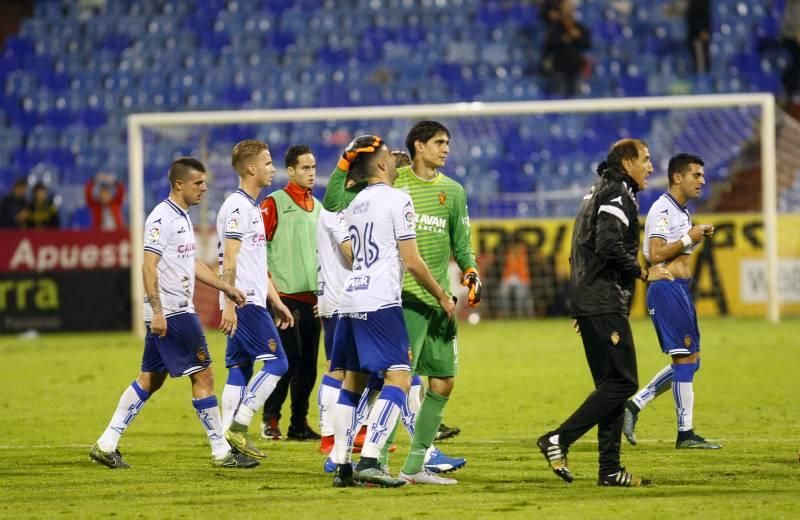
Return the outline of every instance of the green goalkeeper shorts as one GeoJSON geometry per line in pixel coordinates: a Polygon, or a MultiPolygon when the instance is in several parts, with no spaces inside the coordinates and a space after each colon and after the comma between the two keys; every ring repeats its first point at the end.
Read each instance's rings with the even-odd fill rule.
{"type": "Polygon", "coordinates": [[[433,308],[423,304],[403,305],[403,313],[410,341],[412,360],[412,374],[444,378],[456,376],[458,367],[458,352],[456,336],[457,328],[455,319],[449,319],[441,308],[433,308]]]}

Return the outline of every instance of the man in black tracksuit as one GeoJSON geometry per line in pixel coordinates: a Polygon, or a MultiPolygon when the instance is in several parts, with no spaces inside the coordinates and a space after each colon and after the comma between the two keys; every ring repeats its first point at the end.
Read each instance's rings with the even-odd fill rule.
{"type": "Polygon", "coordinates": [[[596,388],[583,403],[561,426],[538,439],[537,444],[554,472],[568,483],[574,479],[567,465],[568,447],[594,426],[598,427],[599,455],[599,485],[628,487],[648,485],[651,481],[631,475],[620,466],[620,450],[624,403],[638,388],[637,366],[633,338],[628,318],[636,279],[669,278],[670,274],[660,267],[642,268],[637,261],[640,238],[640,227],[635,194],[646,186],[646,179],[653,171],[647,146],[642,140],[623,139],[612,146],[605,161],[597,168],[600,178],[583,200],[574,225],[570,258],[571,270],[571,299],[575,326],[581,335],[586,356],[596,388]]]}

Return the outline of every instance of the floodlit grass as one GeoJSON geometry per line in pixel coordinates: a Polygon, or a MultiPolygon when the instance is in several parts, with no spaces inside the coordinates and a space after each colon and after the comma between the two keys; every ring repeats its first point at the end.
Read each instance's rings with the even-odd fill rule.
{"type": "MultiPolygon", "coordinates": [[[[133,469],[112,471],[88,461],[88,449],[106,426],[121,392],[137,374],[142,342],[126,334],[57,334],[26,341],[8,336],[0,338],[2,361],[2,402],[0,406],[0,517],[107,516],[127,517],[308,518],[517,517],[731,517],[788,518],[800,516],[800,405],[797,398],[800,387],[800,320],[788,320],[775,327],[758,320],[702,320],[703,360],[696,384],[695,421],[697,432],[724,445],[720,451],[675,451],[675,417],[670,393],[662,396],[642,413],[637,431],[640,442],[636,448],[623,443],[623,463],[635,473],[654,478],[655,487],[639,489],[605,489],[596,487],[596,442],[593,430],[571,448],[569,461],[577,480],[569,486],[553,476],[535,446],[534,439],[566,418],[591,389],[591,380],[579,341],[566,320],[484,322],[476,326],[461,325],[460,341],[461,371],[452,400],[446,410],[445,423],[463,428],[460,436],[440,444],[445,453],[469,458],[467,468],[455,474],[460,484],[446,488],[418,486],[395,489],[333,489],[314,443],[257,441],[270,456],[254,470],[211,469],[209,449],[190,402],[189,381],[172,379],[148,402],[119,445],[133,469]]],[[[644,385],[669,359],[660,353],[650,322],[636,321],[633,328],[638,350],[640,382],[644,385]]],[[[217,331],[208,331],[219,396],[225,379],[223,338],[217,331]]],[[[391,468],[399,471],[409,441],[402,432],[391,468]]]]}

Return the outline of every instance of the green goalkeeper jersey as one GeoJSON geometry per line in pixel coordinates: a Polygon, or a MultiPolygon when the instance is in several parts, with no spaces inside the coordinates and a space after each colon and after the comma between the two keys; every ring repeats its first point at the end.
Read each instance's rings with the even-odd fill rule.
{"type": "MultiPolygon", "coordinates": [[[[450,286],[448,270],[449,261],[452,256],[461,270],[477,267],[471,243],[471,236],[465,191],[461,185],[440,172],[431,180],[424,180],[416,176],[411,167],[398,168],[398,177],[393,186],[410,194],[416,213],[416,229],[417,241],[421,256],[440,285],[449,292],[450,286]]],[[[330,211],[339,211],[345,208],[355,196],[358,190],[345,190],[344,183],[346,173],[337,168],[331,176],[323,203],[324,207],[330,211]]],[[[412,276],[405,276],[402,297],[404,304],[418,302],[438,308],[439,304],[412,276]]]]}

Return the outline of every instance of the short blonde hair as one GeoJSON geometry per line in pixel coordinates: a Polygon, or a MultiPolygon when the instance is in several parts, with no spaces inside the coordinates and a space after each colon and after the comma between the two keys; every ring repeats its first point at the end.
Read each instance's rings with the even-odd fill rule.
{"type": "Polygon", "coordinates": [[[258,155],[263,151],[268,150],[268,145],[261,141],[253,139],[247,139],[249,140],[244,140],[235,145],[232,152],[231,163],[233,167],[237,172],[240,171],[246,161],[258,155]]]}

